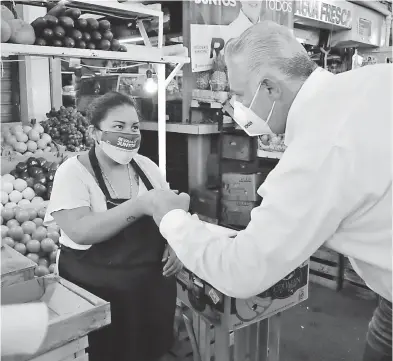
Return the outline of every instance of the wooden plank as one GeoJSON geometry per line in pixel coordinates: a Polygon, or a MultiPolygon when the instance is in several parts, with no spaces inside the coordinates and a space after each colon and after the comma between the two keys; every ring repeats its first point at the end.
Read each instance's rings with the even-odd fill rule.
{"type": "Polygon", "coordinates": [[[258,335],[258,323],[253,323],[248,327],[249,331],[249,360],[252,361],[258,361],[258,347],[257,343],[258,335]]]}
{"type": "Polygon", "coordinates": [[[346,291],[353,293],[356,296],[362,299],[369,300],[375,300],[378,298],[377,294],[368,288],[361,285],[359,285],[347,280],[344,280],[343,287],[346,291]]]}
{"type": "Polygon", "coordinates": [[[9,286],[16,283],[26,281],[34,278],[34,270],[37,264],[21,254],[5,244],[1,249],[1,287],[9,286]]]}
{"type": "Polygon", "coordinates": [[[28,361],[50,361],[63,360],[71,356],[75,358],[74,354],[82,350],[85,350],[88,346],[88,337],[86,336],[66,344],[65,345],[36,357],[28,361]]]}
{"type": "Polygon", "coordinates": [[[309,281],[313,283],[315,283],[331,289],[333,290],[337,290],[337,280],[333,280],[316,275],[311,273],[311,270],[309,276],[309,281]]]}
{"type": "Polygon", "coordinates": [[[3,43],[1,47],[1,52],[2,56],[7,57],[11,55],[26,56],[51,57],[82,58],[87,58],[109,60],[118,60],[138,62],[158,63],[162,64],[167,63],[171,63],[175,64],[180,63],[186,63],[190,61],[188,57],[182,56],[165,55],[162,49],[137,45],[133,45],[127,44],[128,52],[119,52],[98,50],[94,50],[70,48],[55,47],[31,45],[19,44],[3,43]]]}
{"type": "MultiPolygon", "coordinates": [[[[77,286],[66,281],[57,276],[46,276],[8,287],[2,288],[2,303],[16,303],[36,301],[42,298],[49,303],[51,308],[61,316],[52,318],[49,322],[47,335],[37,355],[44,353],[57,348],[75,339],[83,337],[89,333],[110,323],[110,307],[108,302],[102,300],[77,286]],[[67,286],[69,293],[75,296],[64,296],[63,300],[64,306],[64,312],[62,312],[61,301],[56,293],[56,289],[66,289],[67,286]],[[45,294],[45,290],[52,294],[53,300],[45,294]],[[74,310],[67,304],[70,302],[74,303],[74,310]],[[78,301],[75,301],[75,297],[79,295],[84,295],[79,297],[78,301]],[[55,284],[59,287],[50,286],[55,284]]],[[[31,357],[26,356],[17,360],[22,361],[29,360],[31,357]]],[[[66,295],[62,290],[61,295],[66,295]]]]}
{"type": "Polygon", "coordinates": [[[329,275],[333,277],[338,277],[339,273],[339,269],[338,266],[332,266],[321,263],[318,262],[312,259],[311,258],[310,265],[310,269],[321,273],[329,275]]]}
{"type": "Polygon", "coordinates": [[[327,261],[336,263],[336,265],[339,261],[339,254],[336,252],[327,248],[322,246],[322,247],[317,250],[312,256],[312,257],[327,261]]]}

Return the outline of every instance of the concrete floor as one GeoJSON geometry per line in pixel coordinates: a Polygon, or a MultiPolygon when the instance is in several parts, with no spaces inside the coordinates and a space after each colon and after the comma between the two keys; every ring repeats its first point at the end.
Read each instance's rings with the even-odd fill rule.
{"type": "MultiPolygon", "coordinates": [[[[282,313],[280,356],[280,361],[361,361],[368,324],[376,305],[376,300],[372,301],[361,299],[352,292],[343,291],[336,292],[324,287],[311,283],[309,291],[309,299],[301,304],[287,311],[282,313]]],[[[172,353],[164,361],[192,361],[192,356],[184,357],[174,357],[172,353]]],[[[184,341],[177,344],[177,351],[186,350],[191,351],[189,341],[184,341]]]]}
{"type": "Polygon", "coordinates": [[[322,286],[311,284],[310,289],[309,299],[302,304],[282,314],[281,356],[279,360],[286,361],[361,361],[367,328],[373,312],[376,306],[376,301],[369,301],[361,299],[346,291],[336,292],[322,286]]]}

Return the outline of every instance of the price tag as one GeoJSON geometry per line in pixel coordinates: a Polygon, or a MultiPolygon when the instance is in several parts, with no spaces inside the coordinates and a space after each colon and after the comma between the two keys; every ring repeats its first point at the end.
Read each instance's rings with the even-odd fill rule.
{"type": "Polygon", "coordinates": [[[80,68],[81,66],[81,59],[77,58],[70,58],[69,61],[69,66],[72,68],[80,68]]]}
{"type": "Polygon", "coordinates": [[[215,304],[219,303],[220,302],[220,298],[219,296],[213,288],[208,292],[208,293],[210,297],[214,303],[215,304]]]}

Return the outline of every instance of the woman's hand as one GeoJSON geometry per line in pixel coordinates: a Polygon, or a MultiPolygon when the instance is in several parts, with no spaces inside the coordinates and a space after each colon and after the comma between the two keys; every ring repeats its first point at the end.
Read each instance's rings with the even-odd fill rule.
{"type": "Polygon", "coordinates": [[[163,274],[165,277],[169,277],[175,275],[183,268],[183,264],[182,263],[177,257],[175,253],[169,245],[167,245],[163,255],[162,262],[166,262],[163,268],[163,274]]]}
{"type": "Polygon", "coordinates": [[[168,194],[173,195],[175,195],[177,191],[168,190],[160,189],[153,189],[146,192],[140,196],[136,200],[139,204],[140,209],[142,213],[149,216],[153,216],[156,206],[156,202],[160,199],[164,198],[165,200],[168,196],[168,194]]]}

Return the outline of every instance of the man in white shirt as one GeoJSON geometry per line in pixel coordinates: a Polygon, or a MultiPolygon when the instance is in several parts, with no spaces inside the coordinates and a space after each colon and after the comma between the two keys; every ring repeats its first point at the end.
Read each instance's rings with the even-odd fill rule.
{"type": "Polygon", "coordinates": [[[285,133],[286,150],[281,160],[257,192],[263,197],[262,205],[252,211],[250,225],[233,239],[213,234],[197,218],[187,213],[187,196],[163,194],[157,198],[154,217],[163,235],[187,268],[222,292],[233,297],[246,298],[260,293],[273,285],[306,260],[323,244],[349,257],[354,268],[373,291],[381,296],[381,301],[370,324],[364,361],[391,361],[392,329],[392,179],[391,132],[392,66],[387,64],[370,66],[336,75],[316,67],[303,48],[285,27],[266,21],[253,26],[240,36],[227,44],[225,56],[227,60],[230,87],[237,97],[234,107],[235,119],[249,135],[285,133]]]}

